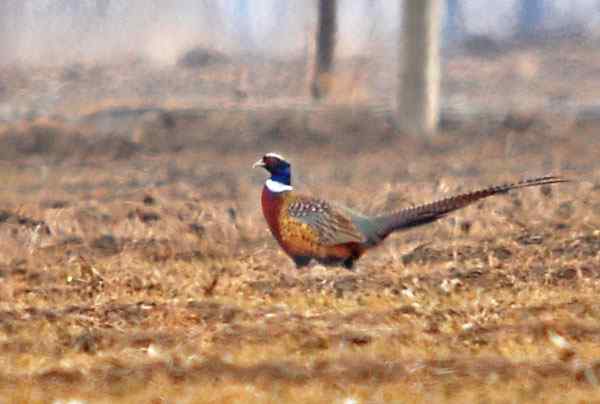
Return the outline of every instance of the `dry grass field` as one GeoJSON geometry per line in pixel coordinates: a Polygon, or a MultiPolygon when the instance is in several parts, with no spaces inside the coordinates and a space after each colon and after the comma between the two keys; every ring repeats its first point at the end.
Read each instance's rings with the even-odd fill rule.
{"type": "Polygon", "coordinates": [[[368,108],[327,105],[308,112],[292,108],[176,109],[150,112],[120,133],[99,130],[87,121],[71,124],[57,117],[6,123],[0,129],[0,402],[106,403],[303,402],[343,403],[424,402],[544,402],[576,403],[600,401],[600,152],[599,123],[541,114],[512,115],[503,120],[453,122],[437,139],[421,140],[397,135],[387,115],[368,108]],[[549,173],[559,173],[579,181],[491,198],[432,225],[395,235],[358,262],[356,271],[317,266],[298,272],[273,241],[259,211],[259,195],[265,173],[249,168],[266,151],[280,151],[293,162],[295,187],[372,213],[432,200],[475,187],[549,173]]]}

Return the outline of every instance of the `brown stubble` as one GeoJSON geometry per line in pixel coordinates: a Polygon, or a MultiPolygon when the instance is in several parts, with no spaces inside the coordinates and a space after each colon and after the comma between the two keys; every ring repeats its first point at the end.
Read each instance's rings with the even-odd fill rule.
{"type": "Polygon", "coordinates": [[[600,374],[596,364],[600,312],[596,300],[599,276],[600,216],[595,155],[582,138],[565,131],[554,133],[541,148],[531,148],[527,134],[510,147],[519,149],[517,157],[506,161],[502,132],[496,138],[451,144],[388,138],[386,150],[369,149],[343,157],[335,138],[330,146],[310,146],[290,154],[302,190],[373,212],[416,204],[485,185],[543,173],[538,161],[548,155],[563,163],[576,154],[583,170],[564,173],[583,181],[549,188],[524,190],[482,202],[428,227],[390,237],[382,247],[364,255],[356,272],[317,266],[298,272],[272,239],[260,214],[259,198],[262,176],[247,169],[266,150],[238,148],[225,155],[193,146],[181,152],[137,153],[125,161],[92,154],[87,160],[72,158],[59,163],[43,157],[25,156],[2,172],[8,185],[2,191],[6,219],[0,225],[2,251],[0,331],[5,365],[0,380],[0,390],[16,400],[35,402],[44,397],[146,401],[158,397],[185,397],[201,403],[212,399],[270,401],[330,401],[337,398],[460,401],[513,399],[530,400],[589,398],[600,374]]]}

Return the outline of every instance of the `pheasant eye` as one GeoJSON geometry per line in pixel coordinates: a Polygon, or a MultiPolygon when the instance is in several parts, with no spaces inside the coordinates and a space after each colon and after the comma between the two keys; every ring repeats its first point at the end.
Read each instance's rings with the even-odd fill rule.
{"type": "Polygon", "coordinates": [[[266,167],[273,167],[275,164],[275,162],[273,158],[271,157],[266,157],[263,159],[266,167]]]}

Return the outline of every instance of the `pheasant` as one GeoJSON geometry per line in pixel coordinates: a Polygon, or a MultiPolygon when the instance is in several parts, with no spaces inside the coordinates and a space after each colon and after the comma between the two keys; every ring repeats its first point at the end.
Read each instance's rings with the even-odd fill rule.
{"type": "Polygon", "coordinates": [[[510,190],[527,187],[566,182],[569,180],[555,176],[547,176],[529,179],[514,183],[488,187],[442,199],[434,202],[399,210],[391,213],[374,216],[367,216],[349,208],[320,199],[295,193],[291,184],[291,165],[281,156],[275,153],[266,153],[252,168],[261,167],[271,173],[262,190],[261,203],[264,216],[272,234],[286,254],[290,256],[298,268],[307,266],[313,258],[324,265],[342,265],[351,270],[355,262],[368,250],[378,245],[393,232],[418,226],[433,222],[456,210],[493,195],[506,193],[510,190]]]}

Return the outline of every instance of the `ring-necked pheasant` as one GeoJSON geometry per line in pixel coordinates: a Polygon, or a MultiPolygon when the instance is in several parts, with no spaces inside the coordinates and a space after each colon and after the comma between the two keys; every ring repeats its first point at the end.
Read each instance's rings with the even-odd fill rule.
{"type": "Polygon", "coordinates": [[[514,183],[490,187],[442,199],[438,201],[404,209],[391,213],[370,217],[345,207],[316,198],[295,193],[291,184],[291,166],[283,157],[275,153],[268,153],[252,166],[263,167],[271,174],[262,191],[261,203],[264,216],[273,235],[283,249],[292,259],[298,267],[306,266],[313,258],[326,266],[340,264],[351,270],[355,261],[369,249],[378,245],[393,232],[433,222],[452,212],[489,196],[508,192],[513,189],[565,182],[569,180],[554,176],[548,176],[529,179],[514,183]]]}

